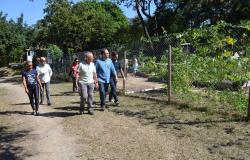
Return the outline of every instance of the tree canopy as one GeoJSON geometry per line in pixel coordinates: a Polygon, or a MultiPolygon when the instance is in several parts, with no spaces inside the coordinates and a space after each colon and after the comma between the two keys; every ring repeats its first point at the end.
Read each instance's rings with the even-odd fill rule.
{"type": "Polygon", "coordinates": [[[117,0],[117,4],[124,3],[128,7],[134,8],[137,12],[137,14],[141,21],[144,31],[145,37],[163,34],[164,31],[169,33],[176,32],[180,32],[190,27],[196,28],[204,24],[208,24],[212,25],[219,21],[223,20],[228,23],[237,24],[242,20],[249,20],[250,18],[249,11],[250,13],[250,1],[248,0],[243,1],[227,0],[202,0],[198,1],[186,0],[117,0]],[[152,12],[152,8],[156,9],[152,12]]]}
{"type": "Polygon", "coordinates": [[[120,32],[119,31],[128,27],[128,21],[127,19],[117,5],[108,1],[101,2],[93,1],[81,1],[74,4],[65,0],[48,0],[47,6],[44,10],[46,14],[45,18],[39,23],[38,23],[37,27],[41,29],[37,34],[38,39],[44,40],[42,45],[47,45],[47,43],[55,44],[62,48],[65,53],[68,49],[72,49],[75,51],[89,50],[89,49],[105,47],[105,46],[110,45],[115,42],[120,42],[116,35],[120,32]]]}
{"type": "Polygon", "coordinates": [[[227,0],[202,0],[198,1],[186,0],[116,0],[112,1],[86,0],[74,3],[67,0],[47,0],[44,10],[45,16],[34,25],[30,26],[24,23],[24,15],[22,14],[15,20],[7,20],[7,15],[0,11],[0,66],[5,65],[13,61],[19,61],[24,51],[30,47],[35,48],[47,49],[49,46],[54,48],[58,47],[66,54],[74,53],[79,51],[96,49],[110,46],[114,44],[121,44],[144,37],[150,41],[151,37],[161,35],[173,33],[179,33],[185,31],[189,28],[198,28],[205,25],[213,25],[222,20],[231,24],[240,24],[242,20],[250,20],[250,0],[243,1],[227,0]],[[125,16],[118,5],[122,3],[136,10],[137,17],[129,20],[125,16]]]}

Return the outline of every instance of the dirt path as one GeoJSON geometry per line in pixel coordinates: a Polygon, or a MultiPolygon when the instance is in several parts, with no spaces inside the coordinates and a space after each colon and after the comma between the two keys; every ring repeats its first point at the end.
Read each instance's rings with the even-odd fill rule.
{"type": "MultiPolygon", "coordinates": [[[[148,81],[148,78],[139,77],[137,76],[133,76],[130,74],[128,74],[128,77],[126,79],[126,90],[128,93],[137,92],[138,92],[149,89],[157,89],[165,87],[163,83],[156,82],[152,82],[148,81]]],[[[123,89],[123,82],[122,78],[120,78],[118,83],[117,85],[118,89],[123,89]]]]}
{"type": "Polygon", "coordinates": [[[0,78],[0,160],[20,160],[24,159],[45,160],[72,160],[76,159],[87,160],[152,160],[156,159],[173,160],[192,160],[200,159],[204,160],[219,159],[242,159],[247,160],[250,156],[250,125],[246,123],[216,121],[214,122],[198,121],[206,115],[198,110],[186,110],[177,106],[167,106],[165,104],[126,97],[120,97],[120,107],[110,106],[110,108],[104,112],[99,112],[98,97],[95,97],[95,116],[86,115],[78,115],[79,105],[79,96],[71,92],[72,83],[56,83],[51,85],[52,95],[52,108],[45,105],[40,106],[40,116],[37,117],[30,114],[31,109],[28,103],[28,97],[25,95],[24,90],[20,83],[20,77],[6,79],[0,78]],[[191,120],[192,124],[185,120],[191,120]]]}
{"type": "MultiPolygon", "coordinates": [[[[38,160],[51,159],[55,160],[70,159],[74,159],[74,137],[67,136],[64,132],[61,123],[63,118],[57,117],[51,118],[47,115],[54,110],[49,107],[45,106],[40,106],[40,110],[41,116],[36,117],[32,115],[30,115],[31,109],[28,103],[28,98],[25,94],[23,89],[21,85],[14,85],[11,83],[0,83],[0,89],[3,90],[4,88],[7,95],[0,97],[1,103],[1,107],[5,107],[3,105],[9,106],[6,111],[6,116],[11,116],[11,124],[14,126],[8,126],[13,129],[12,132],[21,131],[25,131],[27,132],[25,136],[13,144],[17,147],[22,147],[23,151],[20,153],[11,153],[16,157],[21,157],[27,159],[34,159],[38,160]]],[[[4,159],[7,158],[11,158],[11,155],[5,155],[4,159]]],[[[15,152],[14,150],[10,152],[15,152]]]]}
{"type": "MultiPolygon", "coordinates": [[[[172,144],[176,141],[175,137],[170,135],[167,137],[158,132],[152,127],[141,126],[138,121],[124,117],[117,116],[111,112],[96,112],[95,116],[83,115],[79,115],[75,112],[66,112],[43,105],[39,108],[40,116],[37,117],[30,114],[31,110],[28,102],[28,98],[25,94],[22,86],[14,81],[10,81],[6,82],[6,79],[0,79],[0,88],[4,96],[0,96],[1,106],[1,110],[2,120],[1,127],[8,127],[1,131],[2,135],[1,140],[0,159],[33,159],[38,160],[51,159],[55,160],[88,159],[160,159],[174,159],[174,149],[172,144]],[[77,130],[69,129],[77,126],[66,126],[69,125],[79,125],[77,130]],[[66,118],[71,116],[71,120],[66,118]],[[10,141],[8,137],[12,137],[10,141]]],[[[54,97],[54,106],[60,106],[57,101],[56,97],[54,97]]],[[[66,101],[70,102],[70,98],[66,101]]]]}

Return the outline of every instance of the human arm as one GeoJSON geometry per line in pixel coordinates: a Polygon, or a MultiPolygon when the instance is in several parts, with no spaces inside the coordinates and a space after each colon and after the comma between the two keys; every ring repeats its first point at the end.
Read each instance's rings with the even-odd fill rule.
{"type": "Polygon", "coordinates": [[[93,75],[94,83],[96,88],[98,89],[99,85],[98,87],[98,78],[96,72],[96,68],[94,66],[93,75]]]}
{"type": "Polygon", "coordinates": [[[99,87],[98,83],[97,74],[95,72],[93,75],[95,87],[98,89],[99,87]]]}
{"type": "Polygon", "coordinates": [[[113,74],[114,76],[116,81],[118,81],[118,76],[116,72],[115,68],[112,62],[111,61],[111,66],[110,67],[112,76],[113,74]]]}
{"type": "Polygon", "coordinates": [[[26,79],[23,75],[22,77],[22,82],[25,89],[25,91],[28,95],[29,91],[27,87],[26,79]]]}
{"type": "Polygon", "coordinates": [[[37,71],[36,69],[35,73],[36,77],[35,77],[37,82],[38,82],[39,87],[42,89],[42,85],[37,71]]]}
{"type": "Polygon", "coordinates": [[[53,73],[51,67],[48,65],[49,76],[52,77],[53,73]]]}
{"type": "Polygon", "coordinates": [[[38,83],[40,88],[42,89],[42,85],[39,77],[37,74],[36,79],[38,83]]]}

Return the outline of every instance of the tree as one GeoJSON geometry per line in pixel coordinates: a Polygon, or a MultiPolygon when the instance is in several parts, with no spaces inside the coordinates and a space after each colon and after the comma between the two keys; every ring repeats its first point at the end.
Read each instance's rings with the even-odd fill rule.
{"type": "Polygon", "coordinates": [[[15,61],[19,61],[21,57],[23,52],[27,45],[26,34],[25,36],[26,30],[25,26],[23,26],[23,20],[22,22],[23,17],[22,13],[21,15],[18,19],[18,21],[16,24],[13,20],[7,21],[6,19],[7,15],[4,15],[3,12],[0,12],[0,55],[1,61],[0,65],[2,66],[15,61]]]}
{"type": "Polygon", "coordinates": [[[50,52],[53,57],[58,58],[59,58],[63,55],[62,52],[58,46],[54,45],[51,45],[51,43],[48,47],[48,51],[50,52]]]}
{"type": "Polygon", "coordinates": [[[105,47],[117,42],[121,42],[117,36],[119,31],[123,30],[128,27],[128,21],[127,19],[117,5],[108,1],[99,2],[97,1],[82,1],[74,4],[65,0],[48,0],[47,6],[44,10],[46,14],[44,19],[39,22],[36,27],[40,30],[36,33],[37,37],[36,39],[40,41],[42,45],[50,44],[54,44],[58,46],[66,53],[70,50],[79,51],[105,47]]]}
{"type": "Polygon", "coordinates": [[[243,1],[227,0],[203,0],[199,1],[185,0],[117,0],[118,4],[123,3],[130,7],[135,8],[137,11],[138,17],[140,17],[142,26],[144,27],[144,31],[145,37],[162,34],[165,32],[169,33],[174,32],[180,32],[190,27],[199,27],[206,22],[211,24],[215,24],[219,21],[223,20],[229,23],[238,24],[242,20],[246,20],[250,19],[250,0],[243,1]],[[156,7],[155,8],[155,12],[151,13],[152,6],[156,7]]]}

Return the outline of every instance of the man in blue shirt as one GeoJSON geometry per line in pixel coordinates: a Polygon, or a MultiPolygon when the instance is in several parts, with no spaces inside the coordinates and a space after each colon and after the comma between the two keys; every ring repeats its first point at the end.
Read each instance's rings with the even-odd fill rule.
{"type": "Polygon", "coordinates": [[[96,70],[98,79],[99,89],[101,105],[101,111],[104,111],[106,95],[107,91],[108,93],[108,88],[110,81],[111,75],[114,75],[116,81],[118,81],[118,78],[113,64],[110,58],[109,57],[109,52],[106,48],[101,51],[101,53],[102,57],[100,59],[96,60],[96,70]]]}

